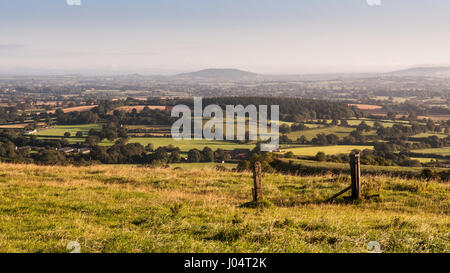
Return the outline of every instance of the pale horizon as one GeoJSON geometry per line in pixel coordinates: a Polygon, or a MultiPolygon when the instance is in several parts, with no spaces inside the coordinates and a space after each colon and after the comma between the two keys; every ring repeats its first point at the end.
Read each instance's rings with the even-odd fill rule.
{"type": "Polygon", "coordinates": [[[369,6],[366,0],[318,0],[314,1],[228,0],[145,1],[141,0],[81,0],[81,6],[69,6],[65,0],[44,0],[39,1],[9,0],[0,2],[0,25],[7,26],[0,31],[0,74],[120,74],[167,75],[213,68],[234,68],[262,74],[377,73],[386,72],[421,66],[450,66],[450,37],[446,26],[450,25],[450,2],[445,0],[428,1],[414,0],[383,0],[380,6],[369,6]]]}

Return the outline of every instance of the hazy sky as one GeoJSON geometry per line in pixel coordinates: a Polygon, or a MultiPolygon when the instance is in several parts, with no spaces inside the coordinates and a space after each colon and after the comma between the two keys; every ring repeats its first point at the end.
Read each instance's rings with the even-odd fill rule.
{"type": "Polygon", "coordinates": [[[0,0],[0,73],[77,73],[81,72],[128,73],[135,72],[147,74],[172,73],[214,67],[232,67],[264,73],[298,73],[378,71],[390,70],[417,65],[450,65],[450,0],[381,0],[381,6],[369,6],[366,0],[81,0],[81,6],[69,6],[66,0],[0,0]]]}

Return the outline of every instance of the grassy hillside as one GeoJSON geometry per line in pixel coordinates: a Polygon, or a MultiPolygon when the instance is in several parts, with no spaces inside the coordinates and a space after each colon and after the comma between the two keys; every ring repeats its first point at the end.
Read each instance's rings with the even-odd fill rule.
{"type": "Polygon", "coordinates": [[[449,184],[408,180],[379,176],[363,178],[365,189],[381,187],[381,197],[356,203],[349,203],[340,198],[333,205],[321,202],[349,184],[347,177],[337,177],[333,175],[301,177],[277,175],[265,175],[263,179],[264,195],[273,205],[269,207],[256,209],[240,207],[250,200],[252,181],[250,173],[219,172],[213,169],[153,169],[137,166],[54,167],[29,165],[0,164],[0,252],[67,252],[66,246],[72,240],[80,243],[82,252],[365,252],[368,241],[379,241],[384,252],[449,252],[449,204],[449,184]]]}

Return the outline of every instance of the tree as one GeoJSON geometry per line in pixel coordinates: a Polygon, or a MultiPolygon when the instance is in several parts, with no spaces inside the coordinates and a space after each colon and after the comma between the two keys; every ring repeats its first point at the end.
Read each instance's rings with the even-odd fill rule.
{"type": "Polygon", "coordinates": [[[326,156],[324,152],[318,152],[315,157],[317,161],[326,161],[326,156]]]}
{"type": "Polygon", "coordinates": [[[295,123],[291,125],[291,130],[294,131],[300,131],[310,129],[303,123],[295,123]]]}
{"type": "Polygon", "coordinates": [[[294,158],[295,156],[293,152],[292,151],[288,151],[290,152],[285,153],[285,157],[288,158],[294,158]]]}
{"type": "Polygon", "coordinates": [[[211,148],[207,147],[204,147],[203,151],[202,152],[202,161],[207,162],[214,162],[214,153],[211,148]]]}
{"type": "Polygon", "coordinates": [[[86,144],[91,147],[96,146],[101,140],[99,136],[95,135],[91,135],[87,137],[85,141],[86,144]]]}
{"type": "Polygon", "coordinates": [[[301,144],[303,144],[307,143],[307,138],[303,135],[297,139],[297,142],[301,144]]]}
{"type": "Polygon", "coordinates": [[[383,128],[382,122],[381,124],[379,121],[375,121],[374,124],[374,126],[377,130],[379,128],[383,128]]]}
{"type": "Polygon", "coordinates": [[[433,121],[434,120],[428,119],[427,123],[426,125],[428,130],[430,131],[434,131],[435,125],[433,121]]]}
{"type": "Polygon", "coordinates": [[[69,132],[65,132],[64,134],[64,138],[69,138],[71,135],[71,133],[69,132]]]}
{"type": "Polygon", "coordinates": [[[238,164],[237,169],[239,171],[247,171],[251,169],[251,162],[248,160],[244,160],[242,161],[238,164]]]}
{"type": "Polygon", "coordinates": [[[357,129],[362,132],[363,131],[368,131],[372,128],[364,121],[363,121],[358,125],[357,129]]]}
{"type": "Polygon", "coordinates": [[[349,124],[347,120],[341,120],[340,122],[340,126],[347,127],[349,126],[349,124]]]}
{"type": "Polygon", "coordinates": [[[195,149],[192,149],[188,151],[188,162],[200,162],[201,158],[201,154],[199,150],[195,149]]]}
{"type": "Polygon", "coordinates": [[[291,128],[290,126],[286,124],[283,124],[279,126],[279,129],[280,133],[287,134],[285,133],[289,133],[291,132],[291,128]]]}
{"type": "Polygon", "coordinates": [[[66,158],[64,154],[60,152],[53,150],[43,150],[36,155],[35,160],[37,164],[54,165],[64,165],[66,162],[66,158]]]}
{"type": "Polygon", "coordinates": [[[395,120],[397,114],[394,112],[388,112],[387,114],[387,118],[391,120],[395,120]]]}
{"type": "Polygon", "coordinates": [[[158,147],[152,155],[152,159],[155,160],[162,162],[165,164],[166,163],[169,161],[169,155],[167,151],[162,147],[158,147]]]}
{"type": "Polygon", "coordinates": [[[337,135],[333,134],[330,134],[326,136],[327,141],[329,145],[337,145],[339,141],[339,137],[337,135]]]}
{"type": "Polygon", "coordinates": [[[181,162],[181,156],[179,152],[178,151],[174,151],[170,153],[169,161],[172,163],[177,163],[181,162]]]}
{"type": "Polygon", "coordinates": [[[107,140],[114,141],[117,137],[118,139],[118,136],[117,131],[111,128],[107,128],[103,129],[102,133],[104,138],[109,139],[107,140]]]}
{"type": "Polygon", "coordinates": [[[154,145],[151,143],[150,143],[146,145],[145,148],[146,152],[152,152],[154,149],[154,145]]]}
{"type": "Polygon", "coordinates": [[[230,160],[231,159],[231,155],[229,154],[230,153],[221,149],[217,149],[215,153],[215,157],[219,162],[226,161],[230,160]]]}
{"type": "Polygon", "coordinates": [[[291,141],[287,135],[281,135],[279,138],[280,143],[291,143],[291,141]]]}
{"type": "Polygon", "coordinates": [[[318,145],[325,146],[323,145],[328,145],[328,141],[326,135],[324,134],[317,134],[315,138],[312,139],[312,143],[318,145]]]}

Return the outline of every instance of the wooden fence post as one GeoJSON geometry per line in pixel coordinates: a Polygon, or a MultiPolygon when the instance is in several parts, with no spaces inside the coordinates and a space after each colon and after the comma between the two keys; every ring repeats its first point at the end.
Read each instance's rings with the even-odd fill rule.
{"type": "Polygon", "coordinates": [[[262,169],[261,167],[261,163],[257,161],[258,162],[255,162],[253,170],[254,187],[252,190],[253,197],[253,201],[256,202],[261,201],[263,196],[262,195],[262,177],[261,173],[262,169]]]}
{"type": "Polygon", "coordinates": [[[356,200],[360,198],[361,189],[360,172],[360,153],[359,152],[350,154],[350,165],[351,179],[352,199],[356,200]]]}

